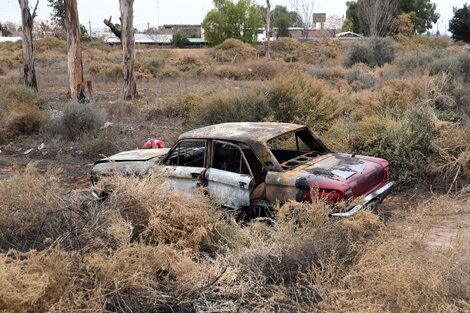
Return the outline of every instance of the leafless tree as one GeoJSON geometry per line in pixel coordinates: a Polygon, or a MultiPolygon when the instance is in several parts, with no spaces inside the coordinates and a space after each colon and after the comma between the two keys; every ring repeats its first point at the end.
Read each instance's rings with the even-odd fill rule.
{"type": "Polygon", "coordinates": [[[360,2],[359,11],[360,18],[368,33],[368,35],[373,37],[378,36],[385,36],[388,32],[390,26],[394,19],[394,16],[399,4],[399,0],[363,0],[360,2]]]}
{"type": "Polygon", "coordinates": [[[339,30],[342,28],[343,18],[337,15],[331,15],[327,17],[325,24],[326,29],[339,30]]]}
{"type": "Polygon", "coordinates": [[[266,48],[265,52],[266,56],[266,58],[270,58],[271,52],[271,26],[271,5],[269,0],[266,0],[267,5],[265,15],[265,30],[267,38],[266,48]]]}
{"type": "Polygon", "coordinates": [[[121,41],[123,52],[123,59],[124,67],[123,65],[124,82],[123,95],[124,99],[134,99],[137,95],[136,81],[134,72],[135,58],[135,43],[133,21],[133,6],[134,0],[120,0],[121,26],[121,41]]]}
{"type": "Polygon", "coordinates": [[[21,11],[22,27],[22,35],[23,57],[23,76],[24,84],[37,90],[37,82],[36,78],[34,62],[33,53],[33,36],[32,34],[34,18],[36,17],[37,8],[40,0],[37,1],[32,14],[31,13],[28,0],[18,0],[20,7],[21,11]]]}
{"type": "Polygon", "coordinates": [[[68,54],[67,64],[68,68],[69,88],[68,92],[71,98],[79,100],[81,102],[85,102],[90,100],[90,96],[87,90],[87,85],[83,78],[83,69],[80,36],[80,27],[77,6],[77,0],[64,0],[65,10],[65,26],[67,34],[68,54]]]}
{"type": "Polygon", "coordinates": [[[315,0],[291,0],[291,5],[296,13],[298,14],[302,21],[303,30],[303,34],[305,39],[308,39],[309,33],[309,29],[311,28],[312,24],[314,9],[315,4],[315,0]]]}

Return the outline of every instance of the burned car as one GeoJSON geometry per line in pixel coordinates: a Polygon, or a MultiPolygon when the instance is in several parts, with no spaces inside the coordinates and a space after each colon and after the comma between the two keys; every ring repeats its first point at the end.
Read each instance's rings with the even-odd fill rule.
{"type": "Polygon", "coordinates": [[[352,205],[346,210],[339,212],[333,210],[332,217],[348,217],[363,209],[373,209],[389,194],[394,184],[391,180],[391,172],[389,162],[380,158],[331,152],[306,126],[286,123],[226,123],[196,129],[182,134],[171,149],[148,149],[123,152],[96,162],[92,170],[92,181],[95,185],[101,177],[118,172],[127,175],[144,175],[157,170],[165,173],[165,184],[176,191],[190,193],[199,186],[204,186],[207,193],[213,202],[225,208],[245,210],[247,215],[254,215],[254,208],[268,207],[276,203],[284,203],[289,200],[304,201],[312,201],[312,197],[319,196],[332,203],[343,201],[353,203],[353,199],[360,198],[361,203],[352,205]]]}

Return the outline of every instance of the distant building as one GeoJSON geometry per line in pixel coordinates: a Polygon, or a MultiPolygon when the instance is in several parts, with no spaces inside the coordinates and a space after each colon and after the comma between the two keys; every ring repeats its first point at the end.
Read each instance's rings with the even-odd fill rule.
{"type": "Polygon", "coordinates": [[[178,24],[165,24],[161,29],[162,33],[164,34],[168,34],[175,35],[176,33],[180,33],[184,34],[187,38],[202,38],[202,30],[201,25],[178,24]]]}
{"type": "Polygon", "coordinates": [[[22,40],[22,37],[0,37],[0,43],[3,42],[17,42],[22,40]]]}
{"type": "MultiPolygon", "coordinates": [[[[304,28],[297,27],[289,28],[290,37],[294,39],[306,41],[304,40],[318,40],[328,38],[335,38],[336,34],[336,30],[330,29],[309,29],[305,30],[304,28]]],[[[258,37],[258,41],[265,41],[267,37],[265,31],[259,31],[258,37]]],[[[275,27],[272,31],[272,35],[273,39],[277,38],[277,30],[275,27]]]]}
{"type": "MultiPolygon", "coordinates": [[[[136,44],[148,45],[169,46],[172,44],[173,36],[172,34],[149,34],[136,33],[134,36],[136,44]]],[[[120,44],[120,39],[111,33],[102,33],[94,38],[101,40],[106,43],[111,44],[120,44]]],[[[186,45],[189,47],[203,47],[207,45],[207,41],[202,38],[188,38],[189,43],[186,45]]]]}

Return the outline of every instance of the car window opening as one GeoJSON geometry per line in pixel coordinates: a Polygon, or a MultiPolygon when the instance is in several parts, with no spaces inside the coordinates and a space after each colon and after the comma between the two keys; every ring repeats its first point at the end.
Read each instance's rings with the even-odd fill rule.
{"type": "Polygon", "coordinates": [[[252,176],[251,170],[240,147],[235,145],[221,142],[215,141],[213,146],[213,150],[212,167],[218,169],[235,173],[240,174],[252,176]]]}
{"type": "Polygon", "coordinates": [[[281,165],[283,169],[290,169],[305,163],[314,158],[327,152],[323,146],[314,138],[308,130],[304,129],[299,131],[286,134],[275,138],[267,142],[269,148],[274,156],[281,165]]]}
{"type": "Polygon", "coordinates": [[[186,141],[181,141],[173,151],[166,161],[166,165],[176,166],[199,167],[204,167],[205,163],[207,148],[206,141],[198,140],[190,140],[186,141]]]}

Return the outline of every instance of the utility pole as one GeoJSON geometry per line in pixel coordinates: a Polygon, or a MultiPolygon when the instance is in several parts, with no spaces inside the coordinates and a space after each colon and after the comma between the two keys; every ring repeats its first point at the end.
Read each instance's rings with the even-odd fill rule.
{"type": "Polygon", "coordinates": [[[91,24],[90,20],[89,22],[89,33],[90,39],[92,37],[91,24]]]}
{"type": "Polygon", "coordinates": [[[159,24],[160,20],[159,16],[160,12],[158,11],[160,11],[159,6],[159,1],[157,0],[157,28],[161,25],[159,24]]]}

